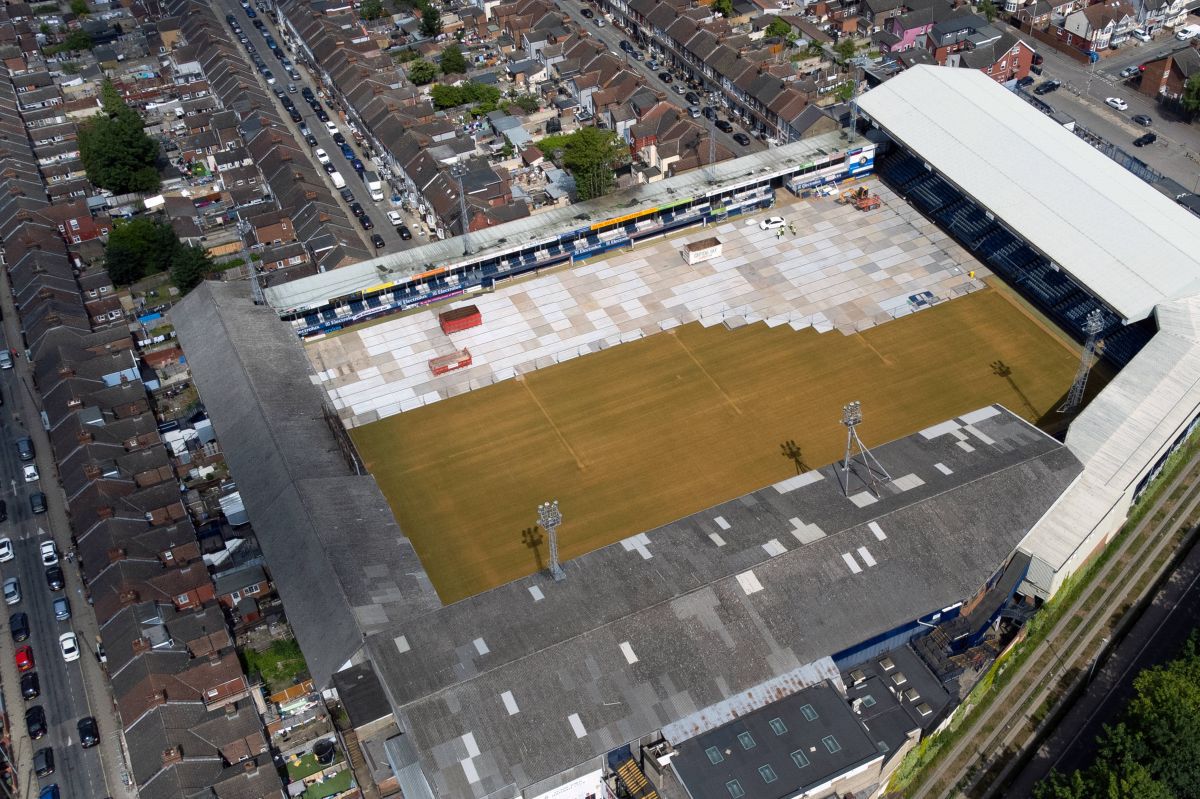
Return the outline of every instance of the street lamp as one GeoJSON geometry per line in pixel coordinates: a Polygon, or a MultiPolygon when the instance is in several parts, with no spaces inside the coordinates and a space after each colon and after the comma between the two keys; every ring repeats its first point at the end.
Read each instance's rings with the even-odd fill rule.
{"type": "Polygon", "coordinates": [[[557,540],[557,529],[562,521],[562,517],[557,499],[552,501],[543,503],[538,506],[538,516],[540,524],[547,530],[549,541],[550,572],[556,582],[565,579],[565,573],[559,564],[557,540]]]}

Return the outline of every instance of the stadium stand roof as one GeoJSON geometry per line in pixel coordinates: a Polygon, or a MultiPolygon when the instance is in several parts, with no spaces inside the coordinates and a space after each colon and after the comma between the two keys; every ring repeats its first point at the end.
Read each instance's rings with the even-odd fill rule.
{"type": "Polygon", "coordinates": [[[1130,322],[1147,318],[1158,303],[1200,293],[1200,223],[1186,210],[979,71],[917,65],[862,96],[858,106],[867,117],[995,215],[1130,322]]]}
{"type": "Polygon", "coordinates": [[[812,471],[567,562],[562,584],[539,573],[399,624],[368,639],[368,651],[429,785],[402,785],[406,795],[482,797],[518,786],[533,794],[555,787],[541,782],[659,729],[676,744],[823,679],[839,679],[830,656],[969,598],[1001,567],[1028,530],[1075,479],[1082,467],[1066,448],[1002,408],[993,405],[873,450],[895,477],[875,502],[860,482],[844,497],[834,467],[812,471]]]}
{"type": "Polygon", "coordinates": [[[350,295],[386,281],[461,263],[472,263],[491,252],[500,252],[540,241],[619,216],[704,195],[715,190],[731,190],[773,174],[792,170],[818,157],[842,152],[846,144],[838,133],[830,133],[718,163],[708,168],[691,170],[655,183],[615,192],[601,198],[558,208],[470,234],[471,255],[464,258],[462,238],[435,241],[265,289],[266,301],[281,312],[320,307],[335,298],[350,295]]]}
{"type": "Polygon", "coordinates": [[[252,305],[243,284],[205,282],[171,310],[170,318],[186,351],[192,376],[202,395],[231,470],[314,680],[322,687],[359,650],[366,635],[389,624],[435,608],[440,604],[410,543],[401,532],[373,476],[352,473],[323,414],[324,395],[294,334],[269,307],[252,305]]]}

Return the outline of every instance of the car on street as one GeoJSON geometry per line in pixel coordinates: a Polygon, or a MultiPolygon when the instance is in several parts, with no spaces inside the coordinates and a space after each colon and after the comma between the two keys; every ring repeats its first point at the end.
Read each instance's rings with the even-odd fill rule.
{"type": "Polygon", "coordinates": [[[382,249],[385,245],[385,241],[381,235],[377,233],[372,234],[370,238],[373,245],[376,249],[382,249]]]}
{"type": "Polygon", "coordinates": [[[400,226],[403,222],[402,218],[397,211],[388,211],[387,216],[389,223],[396,227],[400,226]]]}
{"type": "Polygon", "coordinates": [[[23,437],[18,439],[15,443],[19,458],[23,462],[33,461],[34,457],[34,450],[31,438],[27,437],[23,437]]]}
{"type": "Polygon", "coordinates": [[[55,542],[53,541],[43,541],[39,547],[39,551],[43,566],[47,567],[59,564],[59,558],[55,542]]]}
{"type": "Polygon", "coordinates": [[[323,165],[330,163],[330,159],[326,151],[322,148],[317,148],[314,153],[319,163],[323,165]]]}
{"type": "Polygon", "coordinates": [[[597,17],[594,21],[595,26],[601,28],[607,26],[603,18],[597,17]]]}
{"type": "Polygon", "coordinates": [[[46,495],[41,491],[31,493],[29,499],[31,511],[35,515],[45,513],[47,509],[46,500],[46,495]]]}
{"type": "Polygon", "coordinates": [[[348,205],[351,211],[355,217],[361,217],[366,214],[365,210],[359,202],[353,202],[348,205]]]}
{"type": "Polygon", "coordinates": [[[29,736],[36,741],[46,735],[47,729],[45,712],[41,706],[32,706],[25,711],[25,720],[29,736]]]}
{"type": "Polygon", "coordinates": [[[673,78],[671,74],[665,71],[658,73],[657,77],[664,83],[669,84],[673,82],[673,78]]]}
{"type": "Polygon", "coordinates": [[[684,96],[686,102],[690,105],[699,105],[701,98],[696,92],[692,91],[688,91],[684,96]]]}
{"type": "Polygon", "coordinates": [[[1131,118],[1134,123],[1144,127],[1148,127],[1152,125],[1153,121],[1150,116],[1143,114],[1138,114],[1131,118]]]}
{"type": "Polygon", "coordinates": [[[7,508],[6,504],[4,500],[0,500],[0,522],[7,521],[7,508]]]}
{"type": "Polygon", "coordinates": [[[335,143],[343,147],[347,146],[347,141],[344,136],[340,131],[332,133],[332,137],[335,143]]]}
{"type": "Polygon", "coordinates": [[[314,135],[310,133],[304,135],[306,143],[311,147],[315,147],[318,145],[318,141],[314,135]]]}
{"type": "Polygon", "coordinates": [[[301,122],[303,118],[301,114],[298,110],[293,107],[288,111],[289,117],[293,122],[297,123],[301,122]]]}
{"type": "Polygon", "coordinates": [[[20,673],[28,672],[34,669],[35,665],[33,650],[31,646],[27,645],[19,646],[15,651],[14,656],[15,663],[20,673]]]}
{"type": "Polygon", "coordinates": [[[0,563],[7,562],[13,560],[15,556],[11,539],[6,537],[0,539],[0,563]]]}
{"type": "Polygon", "coordinates": [[[3,584],[3,592],[6,604],[11,606],[21,603],[21,597],[20,584],[17,577],[8,577],[3,584]]]}
{"type": "Polygon", "coordinates": [[[80,746],[83,748],[89,748],[95,746],[99,740],[99,734],[97,722],[94,717],[88,716],[79,720],[77,724],[77,729],[79,736],[80,746]]]}
{"type": "Polygon", "coordinates": [[[339,192],[340,196],[348,203],[352,203],[355,202],[355,197],[352,191],[348,188],[342,188],[339,192]]]}
{"type": "Polygon", "coordinates": [[[1017,81],[1017,86],[1021,88],[1027,87],[1031,85],[1035,82],[1035,79],[1029,76],[1025,76],[1017,81]]]}
{"type": "Polygon", "coordinates": [[[716,121],[717,117],[717,112],[714,106],[706,106],[703,110],[703,116],[707,119],[716,121]]]}
{"type": "Polygon", "coordinates": [[[60,596],[53,599],[53,609],[56,620],[61,621],[69,620],[71,616],[71,612],[69,600],[66,596],[60,596]]]}
{"type": "Polygon", "coordinates": [[[29,639],[30,631],[27,613],[21,612],[11,614],[9,622],[10,630],[14,642],[21,642],[29,639]]]}
{"type": "Polygon", "coordinates": [[[627,51],[634,60],[641,61],[644,59],[644,55],[640,51],[636,50],[627,51]]]}
{"type": "Polygon", "coordinates": [[[715,121],[715,126],[723,132],[727,133],[731,133],[733,129],[732,125],[729,121],[720,119],[715,121]]]}
{"type": "Polygon", "coordinates": [[[327,162],[322,165],[324,169],[328,174],[332,174],[337,171],[335,165],[330,162],[327,162]]]}
{"type": "Polygon", "coordinates": [[[22,696],[25,700],[37,699],[40,695],[40,681],[36,671],[31,671],[23,674],[20,679],[20,688],[22,696]]]}
{"type": "Polygon", "coordinates": [[[1104,102],[1107,105],[1119,111],[1124,111],[1128,109],[1128,103],[1123,99],[1116,97],[1107,97],[1104,102]]]}
{"type": "Polygon", "coordinates": [[[1119,74],[1121,78],[1125,79],[1136,75],[1140,72],[1138,66],[1134,65],[1130,65],[1121,70],[1119,74]]]}
{"type": "Polygon", "coordinates": [[[358,218],[360,224],[364,230],[369,230],[374,227],[373,223],[370,217],[364,214],[358,218]]]}
{"type": "Polygon", "coordinates": [[[412,236],[410,229],[406,225],[400,224],[397,229],[401,239],[406,241],[411,240],[412,236]]]}
{"type": "Polygon", "coordinates": [[[1061,82],[1056,79],[1051,79],[1039,84],[1034,90],[1035,95],[1044,95],[1052,92],[1060,88],[1061,82]]]}
{"type": "Polygon", "coordinates": [[[584,18],[588,19],[592,19],[594,16],[593,12],[587,8],[583,8],[580,13],[584,18]]]}
{"type": "Polygon", "coordinates": [[[45,569],[45,575],[48,586],[51,591],[60,591],[64,586],[64,576],[61,568],[57,566],[53,566],[45,569]]]}
{"type": "Polygon", "coordinates": [[[49,776],[54,773],[55,769],[53,750],[49,747],[45,747],[36,751],[34,755],[34,767],[35,773],[39,778],[49,776]]]}
{"type": "Polygon", "coordinates": [[[1153,143],[1157,140],[1157,136],[1154,132],[1149,132],[1144,134],[1133,141],[1133,144],[1137,147],[1143,147],[1153,143]]]}
{"type": "Polygon", "coordinates": [[[63,633],[59,638],[59,642],[64,661],[71,662],[78,660],[80,656],[76,635],[72,632],[63,633]]]}
{"type": "Polygon", "coordinates": [[[313,91],[310,87],[306,86],[301,89],[301,95],[307,100],[312,100],[315,96],[313,91]]]}
{"type": "Polygon", "coordinates": [[[735,142],[742,146],[747,146],[750,144],[750,140],[749,136],[741,132],[739,132],[735,134],[734,133],[733,138],[735,142]]]}
{"type": "Polygon", "coordinates": [[[336,124],[330,121],[325,121],[324,123],[328,133],[332,136],[339,133],[339,130],[336,124]]]}
{"type": "Polygon", "coordinates": [[[316,115],[322,123],[329,123],[329,117],[326,111],[322,108],[317,107],[315,110],[316,115]]]}
{"type": "Polygon", "coordinates": [[[787,223],[783,217],[773,216],[760,221],[759,226],[761,230],[774,230],[782,227],[787,223]]]}

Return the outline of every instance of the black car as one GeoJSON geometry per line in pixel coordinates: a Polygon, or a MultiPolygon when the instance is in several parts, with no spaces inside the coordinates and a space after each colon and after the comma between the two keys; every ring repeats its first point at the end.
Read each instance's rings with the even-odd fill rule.
{"type": "Polygon", "coordinates": [[[228,24],[232,25],[236,23],[236,18],[231,14],[226,14],[225,18],[228,24]]]}
{"type": "Polygon", "coordinates": [[[619,44],[619,46],[622,51],[629,52],[633,49],[632,45],[628,41],[622,40],[619,44]]]}
{"type": "Polygon", "coordinates": [[[715,108],[711,106],[708,106],[703,109],[703,114],[706,119],[712,120],[716,120],[717,116],[717,113],[715,108]]]}
{"type": "Polygon", "coordinates": [[[311,147],[317,147],[319,143],[315,136],[310,133],[305,135],[305,140],[307,144],[311,147]]]}
{"type": "Polygon", "coordinates": [[[1017,81],[1017,86],[1023,88],[1027,87],[1031,85],[1035,82],[1034,78],[1027,76],[1022,78],[1017,81]]]}
{"type": "Polygon", "coordinates": [[[89,748],[95,746],[99,740],[99,735],[98,726],[95,718],[89,716],[79,720],[77,724],[77,728],[79,735],[80,744],[82,748],[89,748]]]}
{"type": "Polygon", "coordinates": [[[733,129],[732,124],[726,120],[715,120],[715,126],[720,130],[726,133],[730,133],[733,129]]]}
{"type": "Polygon", "coordinates": [[[1034,93],[1037,95],[1044,95],[1052,92],[1056,90],[1061,86],[1061,82],[1056,79],[1051,79],[1044,82],[1034,89],[1034,93]]]}
{"type": "Polygon", "coordinates": [[[281,100],[286,100],[286,93],[283,89],[279,88],[274,88],[273,92],[276,97],[281,100]]]}
{"type": "Polygon", "coordinates": [[[1138,114],[1131,118],[1134,123],[1144,127],[1148,127],[1152,125],[1153,121],[1150,116],[1143,114],[1138,114]]]}
{"type": "Polygon", "coordinates": [[[293,122],[298,123],[302,121],[302,116],[298,110],[293,107],[293,108],[289,110],[289,116],[293,122]]]}
{"type": "Polygon", "coordinates": [[[594,16],[593,12],[590,9],[584,8],[580,11],[582,16],[587,19],[592,19],[594,16]]]}
{"type": "Polygon", "coordinates": [[[306,86],[301,89],[301,94],[306,100],[310,100],[314,98],[314,94],[313,90],[309,87],[306,86]]]}
{"type": "Polygon", "coordinates": [[[370,217],[365,214],[357,218],[360,224],[364,230],[369,230],[374,227],[373,223],[370,217]]]}
{"type": "Polygon", "coordinates": [[[30,671],[22,674],[20,681],[20,687],[22,695],[26,701],[40,697],[40,683],[38,675],[36,671],[30,671]]]}
{"type": "Polygon", "coordinates": [[[36,741],[47,734],[47,728],[45,712],[41,706],[33,706],[26,710],[25,715],[25,720],[29,736],[36,741]]]}
{"type": "Polygon", "coordinates": [[[1157,135],[1151,131],[1134,140],[1133,144],[1138,148],[1154,143],[1157,139],[1157,135]]]}
{"type": "Polygon", "coordinates": [[[10,615],[10,630],[14,642],[21,642],[29,639],[30,631],[27,613],[21,612],[10,615]]]}
{"type": "Polygon", "coordinates": [[[319,120],[323,123],[329,121],[329,117],[326,111],[322,108],[317,108],[316,113],[319,120]]]}
{"type": "Polygon", "coordinates": [[[284,108],[290,110],[295,109],[295,105],[291,98],[286,95],[286,91],[277,89],[276,91],[280,92],[280,101],[284,108]]]}
{"type": "Polygon", "coordinates": [[[658,77],[663,83],[669,84],[673,82],[673,76],[668,72],[658,72],[658,77]]]}
{"type": "Polygon", "coordinates": [[[346,140],[343,134],[339,131],[333,135],[333,141],[340,146],[346,144],[346,140]]]}
{"type": "Polygon", "coordinates": [[[37,751],[34,756],[34,766],[35,774],[39,777],[47,777],[54,773],[55,769],[53,750],[48,746],[37,751]]]}
{"type": "Polygon", "coordinates": [[[351,210],[355,217],[361,217],[365,215],[365,211],[361,205],[356,202],[352,202],[349,206],[351,210]]]}
{"type": "Polygon", "coordinates": [[[404,240],[411,240],[412,236],[410,229],[405,225],[401,224],[397,229],[401,239],[404,240]]]}
{"type": "Polygon", "coordinates": [[[700,96],[696,92],[692,91],[688,91],[684,96],[686,102],[690,105],[700,105],[700,96]]]}
{"type": "Polygon", "coordinates": [[[733,140],[742,146],[748,146],[750,142],[750,138],[744,133],[739,132],[733,135],[733,140]]]}
{"type": "Polygon", "coordinates": [[[0,522],[4,522],[7,518],[7,513],[6,504],[4,500],[0,500],[0,522]]]}
{"type": "Polygon", "coordinates": [[[383,238],[380,234],[376,233],[371,235],[371,241],[375,248],[378,249],[385,247],[385,242],[383,238]]]}
{"type": "Polygon", "coordinates": [[[342,198],[348,203],[355,203],[355,197],[352,191],[348,188],[342,188],[339,193],[342,198]]]}
{"type": "Polygon", "coordinates": [[[324,169],[327,173],[331,174],[337,171],[335,166],[332,162],[328,162],[322,165],[324,169]]]}
{"type": "Polygon", "coordinates": [[[64,577],[62,569],[58,566],[53,566],[46,569],[45,573],[47,584],[51,591],[60,591],[64,586],[64,577]]]}

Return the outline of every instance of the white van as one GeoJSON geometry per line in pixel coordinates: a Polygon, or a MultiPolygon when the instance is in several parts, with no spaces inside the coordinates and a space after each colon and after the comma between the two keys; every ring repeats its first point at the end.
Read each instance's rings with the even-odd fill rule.
{"type": "Polygon", "coordinates": [[[1189,40],[1199,35],[1200,35],[1200,26],[1196,25],[1188,25],[1176,31],[1175,36],[1177,40],[1184,41],[1189,40]]]}
{"type": "Polygon", "coordinates": [[[329,174],[334,186],[338,189],[345,188],[346,184],[344,178],[336,171],[329,174]]]}

